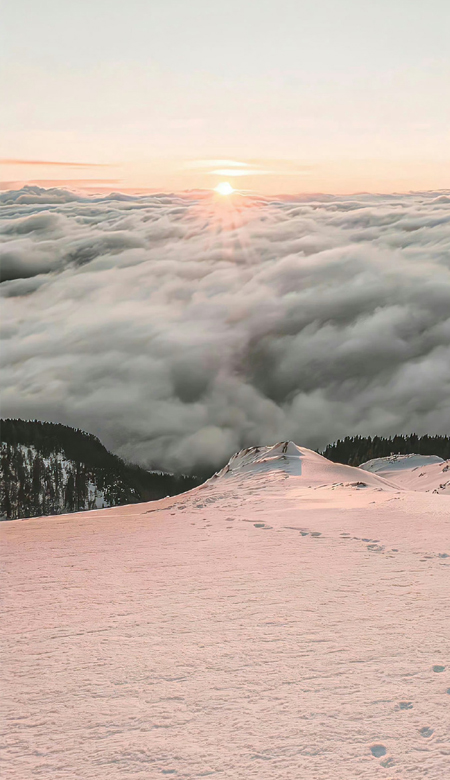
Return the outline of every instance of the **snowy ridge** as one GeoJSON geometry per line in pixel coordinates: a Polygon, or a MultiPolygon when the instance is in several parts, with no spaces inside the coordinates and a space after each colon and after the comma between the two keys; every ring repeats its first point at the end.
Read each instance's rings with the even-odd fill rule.
{"type": "Polygon", "coordinates": [[[441,457],[413,454],[403,455],[398,453],[384,458],[376,458],[361,464],[359,468],[365,471],[382,477],[394,483],[403,489],[425,492],[431,492],[450,495],[450,461],[444,461],[441,457]]]}
{"type": "Polygon", "coordinates": [[[443,459],[437,456],[413,454],[393,454],[386,457],[372,459],[360,465],[359,468],[376,473],[387,471],[397,471],[407,469],[414,469],[439,463],[444,463],[443,459]]]}
{"type": "Polygon", "coordinates": [[[380,476],[368,473],[361,475],[361,471],[357,468],[342,464],[335,463],[314,451],[297,445],[291,441],[284,441],[271,446],[252,447],[244,449],[234,455],[225,467],[216,474],[212,479],[219,479],[240,478],[254,474],[263,473],[270,478],[279,473],[289,476],[301,477],[302,485],[307,488],[320,485],[354,487],[360,488],[371,487],[383,490],[395,490],[397,486],[380,476]]]}

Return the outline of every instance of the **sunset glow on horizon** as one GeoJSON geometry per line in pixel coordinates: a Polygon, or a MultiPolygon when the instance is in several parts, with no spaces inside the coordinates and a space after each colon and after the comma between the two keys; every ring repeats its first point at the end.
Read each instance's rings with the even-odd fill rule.
{"type": "Polygon", "coordinates": [[[227,196],[231,194],[235,191],[234,189],[229,182],[221,182],[214,188],[217,193],[223,196],[227,196]]]}
{"type": "Polygon", "coordinates": [[[45,0],[38,4],[30,0],[5,2],[1,53],[3,105],[9,105],[0,130],[0,189],[15,189],[27,184],[45,187],[65,187],[93,191],[160,191],[211,190],[211,179],[245,182],[245,191],[264,194],[317,193],[400,192],[447,188],[450,174],[450,103],[442,99],[449,89],[448,32],[450,5],[444,0],[412,5],[409,0],[369,2],[323,0],[319,3],[282,0],[282,11],[276,2],[212,4],[205,0],[153,2],[131,0],[126,6],[115,2],[107,14],[102,0],[80,0],[76,4],[45,0]]]}

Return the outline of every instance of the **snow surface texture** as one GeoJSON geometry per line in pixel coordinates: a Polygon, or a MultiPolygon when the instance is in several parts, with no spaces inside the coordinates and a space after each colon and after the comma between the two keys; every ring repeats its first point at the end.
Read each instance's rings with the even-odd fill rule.
{"type": "Polygon", "coordinates": [[[219,468],[234,452],[255,443],[292,438],[318,450],[347,434],[390,435],[392,431],[437,434],[447,429],[450,410],[450,191],[388,195],[252,197],[213,200],[207,193],[90,197],[62,190],[27,187],[20,191],[0,193],[0,254],[4,282],[0,285],[4,367],[0,375],[0,396],[3,416],[59,421],[95,433],[108,448],[126,460],[148,468],[194,474],[219,468]]]}
{"type": "Polygon", "coordinates": [[[4,611],[6,717],[2,744],[7,776],[12,780],[85,778],[95,780],[220,777],[230,780],[374,780],[444,780],[450,773],[450,659],[449,652],[450,496],[399,489],[377,474],[329,462],[317,454],[288,442],[269,448],[252,448],[237,455],[223,471],[193,491],[157,502],[56,517],[4,523],[1,528],[5,578],[8,585],[4,611]]]}

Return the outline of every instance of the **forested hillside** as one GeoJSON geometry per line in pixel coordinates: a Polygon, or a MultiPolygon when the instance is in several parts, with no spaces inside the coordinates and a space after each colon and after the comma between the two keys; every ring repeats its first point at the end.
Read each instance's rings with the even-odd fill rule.
{"type": "Polygon", "coordinates": [[[137,466],[126,464],[118,457],[109,452],[96,437],[91,434],[59,424],[45,422],[8,419],[1,421],[1,472],[0,513],[4,520],[93,509],[157,499],[189,490],[201,482],[198,478],[156,473],[151,473],[137,466]]]}
{"type": "Polygon", "coordinates": [[[450,436],[424,436],[420,437],[415,434],[408,435],[397,435],[389,438],[377,437],[347,437],[327,446],[322,454],[331,461],[357,466],[373,458],[386,457],[392,454],[407,454],[436,455],[446,460],[450,458],[450,436]]]}

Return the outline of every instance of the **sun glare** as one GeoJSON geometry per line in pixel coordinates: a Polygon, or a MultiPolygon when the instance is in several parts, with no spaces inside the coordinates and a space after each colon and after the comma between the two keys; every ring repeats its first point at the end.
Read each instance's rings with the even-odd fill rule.
{"type": "Polygon", "coordinates": [[[221,182],[215,187],[215,191],[219,194],[223,196],[227,196],[233,193],[234,189],[229,182],[221,182]]]}

